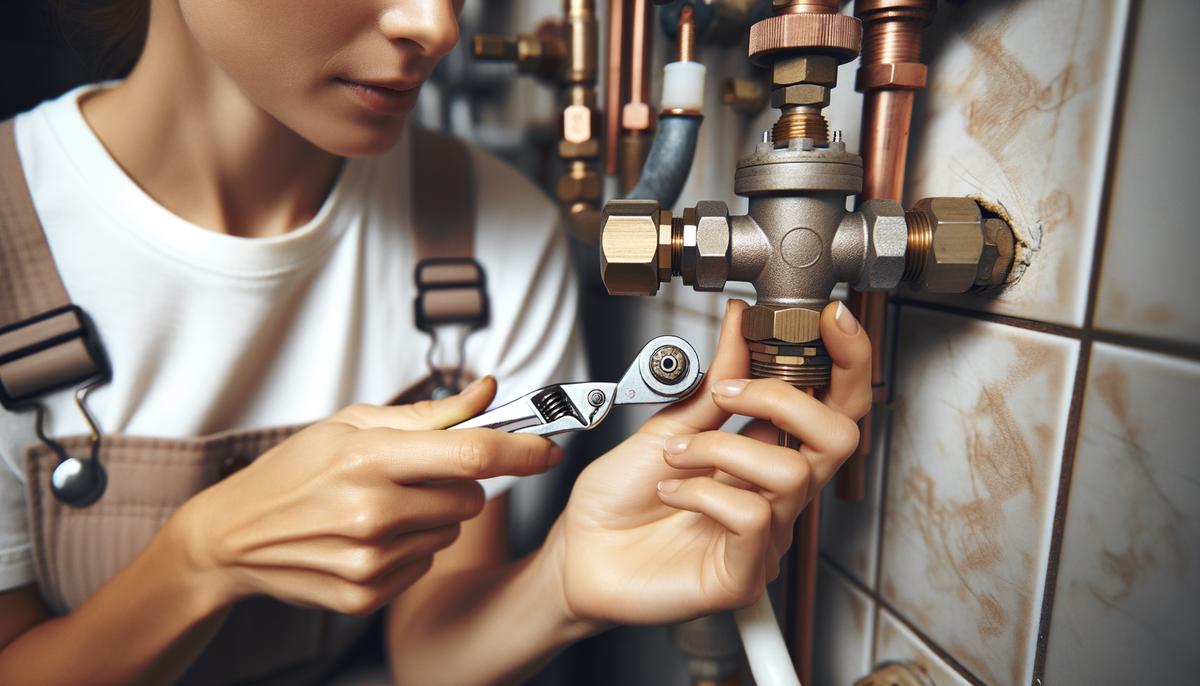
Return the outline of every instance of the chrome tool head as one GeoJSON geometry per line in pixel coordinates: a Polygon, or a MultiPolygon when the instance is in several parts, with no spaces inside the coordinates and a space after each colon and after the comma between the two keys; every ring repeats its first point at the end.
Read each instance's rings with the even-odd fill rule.
{"type": "Polygon", "coordinates": [[[657,337],[645,345],[617,385],[614,404],[670,403],[687,398],[698,387],[703,375],[699,358],[694,348],[685,340],[676,336],[665,335],[657,337]]]}
{"type": "Polygon", "coordinates": [[[603,382],[586,382],[550,385],[524,395],[506,404],[450,428],[488,428],[509,432],[532,433],[545,436],[594,428],[604,419],[615,404],[638,404],[671,403],[686,398],[694,392],[703,376],[695,348],[677,336],[659,336],[645,345],[619,383],[603,382]]]}

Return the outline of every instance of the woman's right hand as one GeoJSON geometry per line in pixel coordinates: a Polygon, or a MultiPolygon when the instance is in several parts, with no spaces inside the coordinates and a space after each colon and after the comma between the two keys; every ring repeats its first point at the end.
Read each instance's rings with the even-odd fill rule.
{"type": "Polygon", "coordinates": [[[176,514],[192,564],[216,582],[226,603],[248,595],[265,594],[289,602],[353,614],[368,613],[392,600],[429,570],[434,553],[450,545],[459,535],[460,523],[479,514],[485,502],[482,487],[474,480],[503,475],[533,475],[561,461],[562,450],[546,438],[481,429],[441,431],[486,409],[495,392],[495,381],[487,376],[458,395],[445,399],[395,407],[355,405],[295,434],[240,471],[192,498],[176,514]]]}

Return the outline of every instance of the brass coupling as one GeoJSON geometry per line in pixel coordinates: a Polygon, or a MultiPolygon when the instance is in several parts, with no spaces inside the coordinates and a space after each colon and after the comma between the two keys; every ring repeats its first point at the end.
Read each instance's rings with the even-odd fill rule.
{"type": "Polygon", "coordinates": [[[507,61],[515,63],[519,73],[536,76],[544,82],[556,84],[561,81],[567,55],[567,49],[563,39],[562,26],[557,20],[546,20],[541,23],[533,33],[521,34],[514,38],[485,34],[476,34],[473,39],[473,54],[476,59],[487,61],[507,61]]]}
{"type": "Polygon", "coordinates": [[[1015,261],[1015,237],[1011,226],[1002,218],[985,212],[975,200],[962,197],[923,198],[904,214],[908,232],[903,280],[915,284],[928,291],[939,293],[962,293],[973,290],[984,290],[1004,285],[1015,261]]]}
{"type": "Polygon", "coordinates": [[[930,23],[936,6],[936,0],[860,0],[855,7],[855,15],[862,21],[864,28],[861,63],[856,75],[856,89],[860,91],[883,89],[919,89],[926,85],[928,68],[920,60],[924,27],[930,23]]]}
{"type": "Polygon", "coordinates": [[[609,292],[618,295],[655,295],[660,285],[677,276],[699,291],[719,291],[723,289],[730,273],[731,228],[727,204],[716,201],[703,201],[674,218],[669,210],[660,210],[658,202],[647,200],[615,200],[607,203],[601,217],[601,276],[609,292]]]}

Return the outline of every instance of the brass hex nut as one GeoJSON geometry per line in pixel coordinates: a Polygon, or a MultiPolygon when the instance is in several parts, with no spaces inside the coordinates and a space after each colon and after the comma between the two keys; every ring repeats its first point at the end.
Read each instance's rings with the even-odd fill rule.
{"type": "Polygon", "coordinates": [[[599,201],[602,191],[602,179],[596,172],[588,171],[581,175],[567,174],[560,177],[557,186],[557,196],[561,203],[568,204],[579,201],[599,201]]]}
{"type": "Polygon", "coordinates": [[[756,79],[747,78],[727,79],[722,86],[722,101],[738,112],[746,114],[756,114],[765,108],[769,99],[769,94],[765,85],[756,79]]]}
{"type": "Polygon", "coordinates": [[[915,89],[922,88],[926,85],[928,71],[928,67],[921,63],[912,62],[908,63],[893,63],[871,64],[860,67],[856,76],[856,89],[860,91],[882,88],[915,89]]]}
{"type": "Polygon", "coordinates": [[[1000,286],[1004,284],[1013,265],[1015,254],[1015,238],[1011,227],[1002,219],[993,217],[985,220],[983,224],[983,249],[975,281],[976,287],[985,288],[1000,286]]]}
{"type": "Polygon", "coordinates": [[[599,156],[600,147],[599,141],[594,138],[578,142],[573,142],[561,139],[558,145],[559,151],[559,156],[563,159],[580,159],[595,158],[599,156]]]}
{"type": "Polygon", "coordinates": [[[979,207],[975,201],[962,197],[944,197],[922,199],[913,207],[913,211],[924,213],[928,217],[931,228],[929,251],[919,284],[930,292],[949,293],[963,293],[970,289],[975,283],[983,253],[983,222],[979,207]]]}
{"type": "Polygon", "coordinates": [[[903,208],[895,200],[873,199],[864,202],[859,210],[865,229],[865,252],[862,272],[858,280],[853,286],[856,290],[887,289],[895,287],[900,281],[905,269],[908,231],[903,208]]]}
{"type": "Polygon", "coordinates": [[[824,55],[806,55],[798,57],[778,60],[772,66],[772,81],[775,86],[783,86],[804,83],[831,86],[837,82],[837,60],[830,56],[824,55]]]}
{"type": "Polygon", "coordinates": [[[761,305],[756,305],[746,309],[742,316],[742,329],[743,337],[752,341],[777,340],[789,343],[806,343],[820,338],[819,324],[821,313],[816,310],[799,307],[777,307],[761,305]]]}
{"type": "Polygon", "coordinates": [[[655,295],[660,282],[658,267],[658,226],[659,210],[657,202],[640,200],[618,200],[607,203],[601,217],[601,276],[608,292],[614,295],[655,295]]]}
{"type": "Polygon", "coordinates": [[[730,269],[731,230],[727,205],[723,202],[715,201],[701,201],[695,207],[696,222],[694,246],[690,247],[685,243],[683,259],[684,263],[692,262],[693,286],[697,291],[719,291],[724,288],[730,269]]]}
{"type": "Polygon", "coordinates": [[[815,84],[795,84],[776,88],[771,94],[771,106],[777,109],[790,106],[804,106],[825,107],[829,105],[830,92],[828,87],[815,84]]]}

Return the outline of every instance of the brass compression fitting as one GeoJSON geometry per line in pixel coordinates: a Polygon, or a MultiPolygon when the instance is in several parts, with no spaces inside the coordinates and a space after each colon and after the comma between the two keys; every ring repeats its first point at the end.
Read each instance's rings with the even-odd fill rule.
{"type": "MultiPolygon", "coordinates": [[[[699,291],[721,291],[729,279],[753,283],[760,298],[745,314],[742,334],[753,343],[755,371],[811,388],[827,385],[830,367],[819,338],[819,313],[835,283],[845,281],[862,290],[891,288],[904,280],[931,292],[956,293],[1003,286],[1014,261],[1015,244],[1010,226],[1002,219],[984,211],[973,199],[954,197],[922,199],[907,211],[891,200],[868,200],[858,212],[844,212],[845,193],[825,193],[825,197],[751,197],[751,211],[748,215],[730,216],[724,202],[704,201],[676,216],[651,201],[610,201],[604,211],[601,245],[602,277],[609,293],[623,295],[656,295],[660,284],[677,277],[699,291]],[[789,222],[791,227],[772,248],[770,223],[789,222]]],[[[829,156],[846,155],[835,142],[829,156]]],[[[742,182],[740,191],[751,190],[742,182]]]]}

